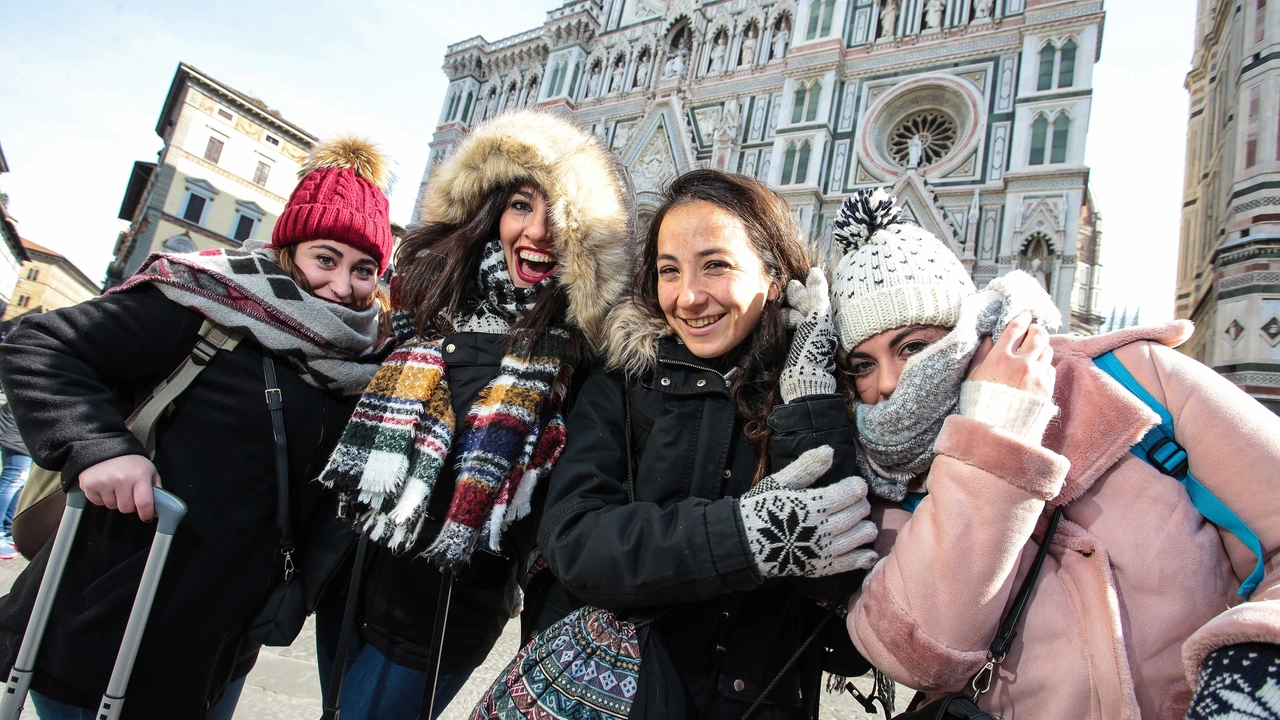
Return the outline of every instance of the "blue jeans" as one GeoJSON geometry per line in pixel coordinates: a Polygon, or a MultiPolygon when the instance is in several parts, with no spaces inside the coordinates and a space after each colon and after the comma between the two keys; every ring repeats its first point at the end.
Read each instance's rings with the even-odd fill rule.
{"type": "Polygon", "coordinates": [[[0,462],[3,466],[0,470],[0,510],[3,514],[0,524],[0,534],[7,538],[11,533],[12,522],[16,511],[20,492],[25,483],[28,472],[32,464],[32,460],[30,456],[0,447],[0,462]]]}
{"type": "MultiPolygon", "coordinates": [[[[32,690],[29,694],[39,720],[94,720],[97,711],[69,705],[50,699],[32,690]]],[[[212,708],[207,716],[207,720],[231,720],[247,677],[242,677],[229,685],[222,699],[212,708]]]]}
{"type": "MultiPolygon", "coordinates": [[[[421,710],[427,673],[393,663],[379,652],[373,645],[365,643],[342,684],[341,701],[341,716],[343,720],[418,720],[421,710]]],[[[472,672],[437,676],[436,697],[432,720],[438,717],[465,684],[472,672]]]]}

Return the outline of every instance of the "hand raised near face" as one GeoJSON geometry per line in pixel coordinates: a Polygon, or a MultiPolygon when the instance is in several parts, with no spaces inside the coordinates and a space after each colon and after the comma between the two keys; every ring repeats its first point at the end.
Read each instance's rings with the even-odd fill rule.
{"type": "Polygon", "coordinates": [[[1031,314],[1024,312],[1011,320],[998,341],[993,344],[990,338],[984,339],[971,362],[967,378],[971,380],[997,383],[1030,393],[1044,399],[1052,399],[1056,375],[1052,362],[1053,352],[1049,342],[1049,334],[1043,327],[1032,323],[1031,314]]]}

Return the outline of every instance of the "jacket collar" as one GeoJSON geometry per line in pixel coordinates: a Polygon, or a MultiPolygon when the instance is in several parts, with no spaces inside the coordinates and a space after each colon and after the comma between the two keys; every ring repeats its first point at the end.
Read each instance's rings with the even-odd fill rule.
{"type": "Polygon", "coordinates": [[[658,341],[656,368],[642,383],[646,387],[663,393],[683,395],[714,393],[729,395],[729,382],[722,374],[713,368],[705,361],[692,354],[684,344],[671,336],[658,341]]]}
{"type": "Polygon", "coordinates": [[[1069,504],[1084,494],[1098,478],[1120,459],[1159,421],[1158,416],[1136,397],[1095,365],[1093,359],[1120,347],[1137,342],[1153,342],[1174,347],[1190,337],[1192,326],[1188,321],[1177,321],[1166,325],[1138,327],[1086,338],[1062,335],[1051,337],[1056,374],[1054,398],[1060,413],[1051,423],[1044,439],[1044,447],[1065,456],[1071,464],[1062,489],[1054,504],[1069,504]]]}

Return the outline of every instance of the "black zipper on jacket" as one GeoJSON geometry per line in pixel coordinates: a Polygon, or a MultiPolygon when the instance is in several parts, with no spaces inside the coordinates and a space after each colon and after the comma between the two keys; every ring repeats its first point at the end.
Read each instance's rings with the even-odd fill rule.
{"type": "Polygon", "coordinates": [[[685,361],[667,358],[659,358],[657,362],[691,368],[698,370],[710,372],[717,374],[724,382],[727,389],[729,386],[729,382],[726,376],[713,368],[685,361]]]}

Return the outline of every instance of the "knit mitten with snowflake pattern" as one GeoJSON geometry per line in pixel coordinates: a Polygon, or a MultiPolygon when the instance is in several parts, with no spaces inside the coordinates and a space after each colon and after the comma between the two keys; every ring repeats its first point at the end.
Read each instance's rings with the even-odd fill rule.
{"type": "Polygon", "coordinates": [[[1223,647],[1209,654],[1201,668],[1197,691],[1192,701],[1186,720],[1275,720],[1280,717],[1280,645],[1265,643],[1248,643],[1223,647]]]}
{"type": "Polygon", "coordinates": [[[826,277],[820,268],[811,268],[805,283],[792,279],[786,289],[787,307],[786,314],[788,326],[794,329],[792,343],[780,377],[780,392],[784,402],[811,395],[836,393],[836,382],[833,373],[837,341],[826,277]]]}
{"type": "Polygon", "coordinates": [[[820,577],[870,567],[879,559],[873,550],[861,547],[873,541],[878,531],[867,518],[870,508],[866,498],[867,485],[861,478],[850,477],[823,488],[808,487],[831,468],[834,452],[829,446],[822,446],[806,452],[781,470],[763,479],[739,500],[739,510],[757,569],[762,577],[820,577]]]}

